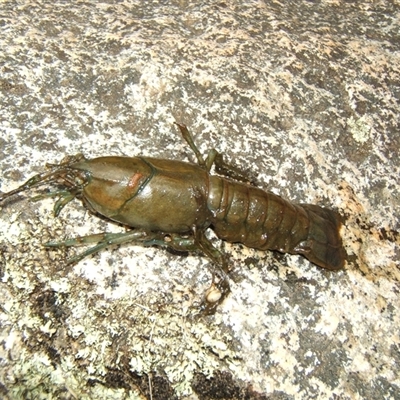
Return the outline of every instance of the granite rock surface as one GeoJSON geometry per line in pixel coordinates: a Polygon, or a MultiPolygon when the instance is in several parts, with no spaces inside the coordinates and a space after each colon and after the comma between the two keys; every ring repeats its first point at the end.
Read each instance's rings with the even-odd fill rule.
{"type": "Polygon", "coordinates": [[[400,165],[399,161],[400,67],[400,4],[398,0],[351,2],[339,0],[301,1],[117,1],[1,1],[0,10],[0,191],[7,192],[68,154],[84,153],[89,159],[103,155],[150,156],[195,162],[193,154],[180,136],[173,121],[183,122],[189,127],[204,154],[213,147],[257,181],[257,185],[295,202],[313,203],[339,211],[345,219],[341,234],[349,257],[344,270],[332,273],[318,268],[299,256],[259,251],[221,241],[208,232],[216,246],[226,253],[232,266],[231,293],[213,316],[200,315],[198,305],[211,281],[211,264],[201,254],[174,254],[158,248],[133,245],[114,246],[68,267],[65,260],[80,249],[45,250],[41,243],[100,232],[119,232],[125,229],[90,213],[78,200],[68,204],[57,219],[52,217],[53,198],[29,202],[30,193],[9,198],[0,204],[0,397],[7,399],[343,399],[400,399],[400,284],[400,165]]]}

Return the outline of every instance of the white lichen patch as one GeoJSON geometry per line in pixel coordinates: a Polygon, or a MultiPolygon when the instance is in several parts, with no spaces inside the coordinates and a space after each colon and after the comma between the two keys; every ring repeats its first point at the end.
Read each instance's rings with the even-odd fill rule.
{"type": "Polygon", "coordinates": [[[371,127],[368,123],[366,117],[364,116],[356,120],[355,120],[353,116],[347,120],[347,124],[350,131],[355,141],[361,144],[365,143],[366,142],[370,139],[371,131],[371,127]]]}

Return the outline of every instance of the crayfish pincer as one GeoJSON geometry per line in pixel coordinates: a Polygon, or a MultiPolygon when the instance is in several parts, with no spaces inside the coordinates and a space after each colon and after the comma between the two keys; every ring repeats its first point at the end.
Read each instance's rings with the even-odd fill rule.
{"type": "Polygon", "coordinates": [[[213,149],[204,160],[185,125],[177,124],[183,137],[196,155],[197,164],[172,160],[143,157],[124,157],[110,156],[88,159],[81,154],[66,157],[58,164],[48,165],[48,170],[33,177],[21,186],[0,196],[0,201],[24,190],[50,184],[56,185],[58,189],[38,197],[55,197],[54,213],[56,217],[65,205],[75,198],[81,199],[89,210],[133,229],[120,233],[103,233],[56,242],[44,243],[46,247],[74,246],[96,244],[83,252],[69,259],[67,263],[74,263],[110,245],[130,242],[141,243],[146,246],[158,245],[180,251],[201,251],[213,261],[213,282],[206,294],[203,305],[206,313],[212,313],[230,291],[227,275],[230,271],[225,257],[206,237],[205,232],[210,226],[219,238],[231,242],[238,242],[250,247],[262,250],[276,250],[284,253],[301,254],[317,266],[336,271],[344,266],[345,253],[339,231],[341,226],[340,217],[336,212],[311,204],[293,204],[276,195],[246,183],[246,177],[236,168],[224,162],[222,155],[213,149]],[[210,169],[214,164],[218,175],[210,175],[210,169]]]}

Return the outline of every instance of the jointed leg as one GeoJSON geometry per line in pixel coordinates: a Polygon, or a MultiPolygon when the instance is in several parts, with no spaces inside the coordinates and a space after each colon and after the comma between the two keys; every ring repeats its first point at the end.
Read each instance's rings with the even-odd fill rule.
{"type": "Polygon", "coordinates": [[[230,292],[230,288],[228,275],[229,269],[224,255],[217,249],[216,249],[206,237],[204,231],[200,230],[195,230],[195,240],[198,248],[214,262],[212,266],[212,283],[205,295],[201,308],[207,315],[214,314],[219,304],[221,304],[226,297],[230,292]]]}
{"type": "Polygon", "coordinates": [[[116,233],[110,233],[106,232],[102,233],[67,239],[63,241],[52,241],[44,244],[45,247],[66,247],[85,246],[96,243],[96,245],[77,255],[67,260],[68,264],[76,263],[87,256],[95,253],[108,246],[129,243],[139,243],[144,246],[155,246],[167,247],[181,252],[202,250],[196,242],[193,235],[186,236],[175,234],[168,234],[161,232],[150,232],[135,230],[130,230],[126,232],[116,233]]]}
{"type": "Polygon", "coordinates": [[[209,152],[206,160],[203,158],[199,150],[194,142],[193,136],[191,135],[186,126],[182,124],[176,123],[176,124],[180,130],[183,137],[189,145],[195,154],[199,165],[203,167],[208,171],[212,170],[211,169],[212,165],[215,165],[215,170],[220,174],[239,181],[253,183],[253,180],[237,167],[231,164],[227,163],[223,160],[223,155],[214,149],[211,149],[209,152]]]}
{"type": "Polygon", "coordinates": [[[73,238],[62,241],[54,241],[45,243],[44,246],[49,248],[60,247],[68,247],[89,245],[95,243],[95,245],[80,253],[68,259],[66,264],[72,264],[78,262],[84,258],[101,250],[108,246],[129,243],[139,243],[145,246],[152,246],[154,245],[171,248],[178,251],[201,251],[212,260],[212,283],[210,287],[207,291],[201,308],[206,314],[210,314],[214,313],[217,307],[230,292],[230,288],[227,274],[228,268],[224,255],[211,244],[202,230],[195,230],[193,235],[166,234],[161,232],[148,232],[144,231],[130,230],[130,231],[119,233],[102,233],[73,238]]]}

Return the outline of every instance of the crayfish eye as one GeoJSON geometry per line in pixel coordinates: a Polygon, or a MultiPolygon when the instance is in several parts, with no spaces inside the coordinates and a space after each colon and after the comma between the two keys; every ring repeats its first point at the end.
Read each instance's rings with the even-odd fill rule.
{"type": "Polygon", "coordinates": [[[73,179],[75,186],[83,186],[87,184],[89,180],[89,172],[81,171],[75,171],[73,179]]]}

